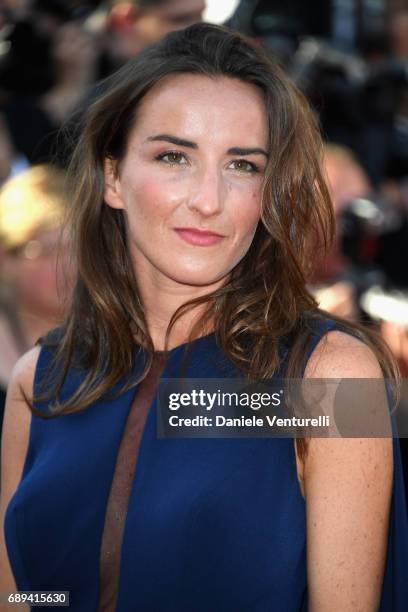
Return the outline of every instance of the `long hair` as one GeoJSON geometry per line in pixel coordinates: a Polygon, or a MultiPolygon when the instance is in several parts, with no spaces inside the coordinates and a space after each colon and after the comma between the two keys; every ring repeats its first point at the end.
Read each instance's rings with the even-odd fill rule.
{"type": "MultiPolygon", "coordinates": [[[[146,350],[147,358],[144,370],[137,382],[145,377],[151,366],[154,348],[148,329],[130,259],[123,213],[104,204],[104,166],[105,159],[121,160],[125,153],[128,135],[137,118],[138,105],[148,91],[164,77],[182,73],[229,77],[254,86],[262,93],[268,118],[270,155],[263,183],[261,218],[249,251],[236,266],[223,286],[212,293],[184,304],[173,314],[166,336],[166,346],[173,323],[189,309],[202,304],[204,313],[191,331],[190,339],[199,336],[209,323],[214,326],[220,347],[244,375],[256,379],[270,378],[279,366],[279,342],[286,336],[294,339],[287,370],[287,376],[298,377],[301,371],[306,347],[313,329],[313,320],[325,316],[306,286],[311,264],[332,239],[334,232],[334,213],[322,169],[322,145],[317,124],[306,100],[275,63],[243,36],[226,28],[203,23],[172,33],[131,60],[103,84],[103,92],[88,109],[69,169],[71,202],[69,219],[78,275],[72,306],[60,331],[55,348],[55,360],[62,365],[53,393],[54,400],[76,355],[80,354],[85,377],[73,396],[54,405],[53,415],[83,410],[126,378],[133,365],[135,342],[146,350]]],[[[332,316],[348,330],[372,347],[387,377],[397,376],[396,366],[389,350],[379,337],[362,327],[332,316]]],[[[51,335],[43,341],[52,345],[55,336],[51,335]]],[[[300,455],[305,449],[303,441],[298,441],[300,455]]],[[[127,381],[125,388],[137,381],[127,381]]]]}

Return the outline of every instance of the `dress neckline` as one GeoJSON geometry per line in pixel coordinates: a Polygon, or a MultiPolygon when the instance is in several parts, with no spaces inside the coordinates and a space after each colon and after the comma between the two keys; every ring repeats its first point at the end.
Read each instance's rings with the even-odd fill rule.
{"type": "Polygon", "coordinates": [[[189,345],[194,346],[201,341],[209,339],[215,336],[216,332],[213,331],[198,337],[190,341],[187,341],[176,346],[166,351],[164,350],[155,350],[153,354],[158,357],[167,355],[168,356],[174,352],[183,349],[189,345]]]}

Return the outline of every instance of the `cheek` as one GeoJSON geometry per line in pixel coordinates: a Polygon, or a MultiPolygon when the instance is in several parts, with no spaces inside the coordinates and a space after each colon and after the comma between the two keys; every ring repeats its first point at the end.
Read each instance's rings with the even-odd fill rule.
{"type": "Polygon", "coordinates": [[[257,188],[252,190],[251,195],[251,205],[252,203],[251,209],[254,215],[259,219],[260,215],[261,215],[262,201],[262,187],[260,186],[257,188]]]}
{"type": "MultiPolygon", "coordinates": [[[[139,227],[141,223],[148,224],[162,220],[163,221],[166,217],[180,201],[183,196],[180,186],[174,185],[169,185],[167,181],[163,181],[163,177],[157,176],[153,173],[146,173],[145,176],[126,185],[126,209],[128,213],[129,226],[136,226],[136,222],[139,227]]],[[[149,230],[154,231],[155,226],[152,225],[149,230]]]]}
{"type": "Polygon", "coordinates": [[[240,200],[239,205],[234,207],[235,209],[235,224],[238,231],[241,235],[253,235],[260,217],[261,211],[261,189],[253,188],[246,193],[240,200]]]}

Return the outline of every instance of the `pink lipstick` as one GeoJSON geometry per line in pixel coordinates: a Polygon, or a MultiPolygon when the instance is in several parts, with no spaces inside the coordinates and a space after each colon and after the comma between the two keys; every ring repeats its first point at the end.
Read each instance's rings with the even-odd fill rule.
{"type": "Polygon", "coordinates": [[[198,246],[210,246],[218,243],[225,237],[214,232],[201,230],[194,228],[175,228],[175,230],[182,240],[190,244],[198,246]]]}

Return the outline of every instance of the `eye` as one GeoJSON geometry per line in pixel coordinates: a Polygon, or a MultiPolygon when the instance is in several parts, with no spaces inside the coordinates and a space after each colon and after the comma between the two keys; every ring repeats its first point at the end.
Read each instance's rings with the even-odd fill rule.
{"type": "Polygon", "coordinates": [[[180,152],[174,151],[163,153],[159,155],[154,159],[161,161],[170,165],[186,165],[186,159],[184,154],[180,152]]]}
{"type": "Polygon", "coordinates": [[[251,173],[260,171],[259,167],[255,164],[244,159],[237,159],[239,160],[234,160],[230,163],[235,165],[235,169],[239,171],[244,172],[251,173]]]}

